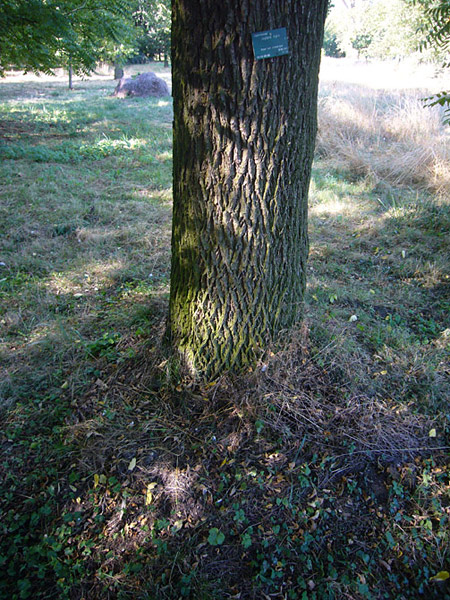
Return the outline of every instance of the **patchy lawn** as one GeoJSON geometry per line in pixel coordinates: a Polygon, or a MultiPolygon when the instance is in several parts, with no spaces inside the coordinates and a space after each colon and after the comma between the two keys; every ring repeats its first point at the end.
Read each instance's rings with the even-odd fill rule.
{"type": "Polygon", "coordinates": [[[278,346],[273,346],[255,370],[238,378],[225,377],[204,387],[180,379],[170,366],[163,333],[168,302],[171,204],[171,100],[111,98],[114,82],[105,77],[76,82],[76,90],[66,91],[67,82],[30,77],[24,81],[10,78],[0,83],[0,597],[11,598],[124,599],[321,599],[450,598],[449,518],[450,518],[449,446],[450,446],[448,133],[427,113],[421,136],[411,136],[412,105],[418,93],[398,92],[396,132],[390,132],[389,154],[399,143],[420,155],[421,141],[433,149],[427,131],[439,132],[438,179],[431,161],[412,179],[398,161],[388,170],[380,159],[388,118],[367,124],[363,107],[374,106],[384,116],[397,98],[395,90],[384,93],[365,87],[357,118],[349,119],[344,104],[358,98],[344,81],[322,82],[321,130],[310,198],[311,241],[305,323],[278,346]],[[329,138],[339,129],[348,144],[327,140],[327,123],[334,123],[329,138]]]}

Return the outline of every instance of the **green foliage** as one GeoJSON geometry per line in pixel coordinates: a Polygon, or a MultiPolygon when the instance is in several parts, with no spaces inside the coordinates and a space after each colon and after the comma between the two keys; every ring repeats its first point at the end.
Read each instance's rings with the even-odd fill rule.
{"type": "Polygon", "coordinates": [[[167,62],[170,54],[171,30],[171,0],[138,0],[138,7],[134,14],[135,23],[144,31],[138,40],[138,49],[140,54],[152,59],[157,55],[162,55],[167,62]]]}
{"type": "Polygon", "coordinates": [[[212,546],[218,546],[222,545],[225,539],[225,535],[219,529],[214,527],[209,530],[208,543],[212,546]]]}
{"type": "MultiPolygon", "coordinates": [[[[440,48],[446,53],[450,50],[450,0],[415,0],[415,3],[423,7],[427,21],[421,29],[425,34],[425,39],[423,43],[423,47],[432,46],[436,46],[440,48]]],[[[445,67],[450,65],[450,63],[446,63],[445,67]]]]}
{"type": "Polygon", "coordinates": [[[0,11],[0,75],[11,66],[33,71],[50,73],[56,67],[71,65],[75,73],[87,73],[93,70],[96,63],[106,50],[107,44],[113,42],[119,46],[127,35],[132,24],[131,13],[132,5],[130,0],[5,0],[0,11]]]}
{"type": "Polygon", "coordinates": [[[346,9],[340,5],[331,9],[327,26],[336,34],[336,42],[341,50],[345,52],[348,57],[356,54],[371,59],[405,58],[418,49],[421,40],[420,27],[425,22],[424,9],[418,6],[412,6],[408,0],[379,0],[375,2],[360,1],[352,2],[346,9]]]}
{"type": "MultiPolygon", "coordinates": [[[[427,20],[420,30],[425,34],[425,39],[421,47],[426,48],[434,47],[439,49],[445,57],[443,67],[446,68],[450,67],[450,63],[448,60],[448,53],[450,49],[450,0],[414,0],[424,8],[427,20]]],[[[438,105],[444,107],[445,111],[444,120],[445,124],[450,124],[450,93],[444,91],[426,99],[426,106],[434,106],[438,105]]]]}
{"type": "Polygon", "coordinates": [[[325,26],[323,47],[326,56],[338,58],[345,56],[345,52],[341,50],[337,33],[333,29],[330,25],[329,19],[325,26]]]}
{"type": "Polygon", "coordinates": [[[352,40],[352,47],[358,51],[358,55],[362,51],[366,50],[367,51],[372,42],[372,37],[370,33],[362,33],[356,35],[352,40]]]}
{"type": "Polygon", "coordinates": [[[431,107],[434,106],[440,106],[444,108],[444,118],[443,120],[445,124],[450,124],[450,92],[440,92],[432,96],[425,99],[425,106],[431,107]]]}
{"type": "Polygon", "coordinates": [[[117,332],[110,333],[106,332],[98,339],[85,345],[88,356],[93,358],[98,357],[105,357],[110,360],[117,356],[116,347],[121,338],[121,334],[117,332]]]}

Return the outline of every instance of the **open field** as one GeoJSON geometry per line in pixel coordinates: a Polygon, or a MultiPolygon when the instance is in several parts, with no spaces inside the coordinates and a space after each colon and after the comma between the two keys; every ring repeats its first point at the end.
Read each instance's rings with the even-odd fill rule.
{"type": "MultiPolygon", "coordinates": [[[[115,84],[105,72],[80,82],[69,93],[66,79],[13,75],[0,82],[0,504],[0,597],[56,599],[312,599],[450,598],[450,583],[431,578],[450,569],[449,541],[450,356],[450,136],[437,111],[423,109],[419,98],[446,86],[425,67],[421,76],[397,66],[362,66],[328,60],[322,70],[317,151],[310,197],[310,253],[305,323],[282,344],[271,349],[254,372],[201,387],[179,379],[170,371],[163,339],[169,284],[171,212],[171,98],[118,100],[110,95],[115,84]]],[[[171,72],[156,68],[169,81],[171,72]]]]}

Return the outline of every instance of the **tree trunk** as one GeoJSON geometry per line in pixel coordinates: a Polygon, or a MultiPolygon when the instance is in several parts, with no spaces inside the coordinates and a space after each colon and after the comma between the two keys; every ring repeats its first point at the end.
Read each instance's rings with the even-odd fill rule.
{"type": "Polygon", "coordinates": [[[71,62],[69,62],[68,70],[69,82],[69,90],[73,90],[73,70],[71,62]]]}
{"type": "Polygon", "coordinates": [[[114,63],[114,80],[120,80],[124,75],[124,70],[122,66],[118,63],[114,63]]]}
{"type": "Polygon", "coordinates": [[[290,328],[301,319],[308,248],[307,231],[307,200],[316,131],[318,75],[327,0],[173,0],[172,57],[174,109],[174,195],[171,284],[169,326],[173,345],[190,374],[210,378],[230,369],[240,369],[255,360],[280,331],[290,328]],[[251,33],[286,27],[290,54],[255,61],[251,33]]]}

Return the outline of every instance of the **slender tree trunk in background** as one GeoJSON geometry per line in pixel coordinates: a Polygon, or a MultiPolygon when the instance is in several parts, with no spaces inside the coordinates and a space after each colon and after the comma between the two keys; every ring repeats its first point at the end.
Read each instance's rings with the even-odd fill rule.
{"type": "Polygon", "coordinates": [[[307,200],[316,131],[318,75],[327,0],[173,0],[172,55],[174,109],[174,200],[169,327],[173,345],[191,374],[211,378],[228,369],[239,369],[255,360],[279,332],[296,324],[301,319],[308,248],[307,231],[307,200]],[[260,60],[254,58],[251,33],[286,27],[289,44],[289,55],[260,60]]]}
{"type": "Polygon", "coordinates": [[[114,80],[120,80],[124,75],[124,71],[123,67],[119,64],[118,63],[114,63],[114,80]]]}
{"type": "Polygon", "coordinates": [[[69,80],[69,90],[73,90],[73,70],[71,62],[69,62],[68,70],[69,80]]]}

